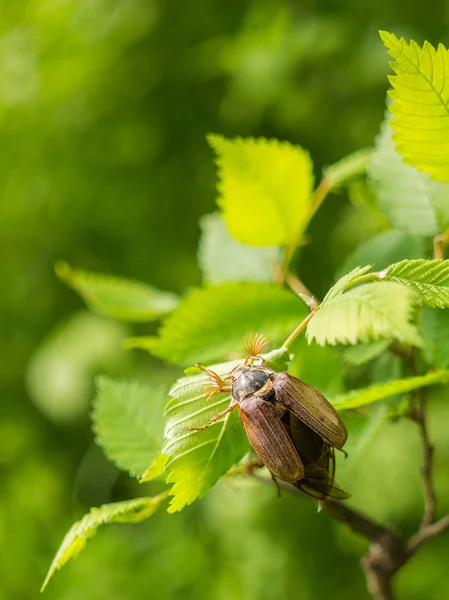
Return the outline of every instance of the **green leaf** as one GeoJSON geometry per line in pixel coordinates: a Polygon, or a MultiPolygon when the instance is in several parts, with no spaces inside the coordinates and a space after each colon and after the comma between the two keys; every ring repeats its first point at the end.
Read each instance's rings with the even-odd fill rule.
{"type": "Polygon", "coordinates": [[[212,287],[193,290],[167,319],[160,330],[160,337],[152,345],[151,351],[158,357],[173,363],[186,365],[209,361],[225,357],[239,349],[243,338],[250,333],[264,334],[273,343],[282,342],[302,320],[308,312],[302,301],[290,292],[273,284],[239,283],[230,283],[212,287]]]}
{"type": "Polygon", "coordinates": [[[138,498],[131,500],[102,505],[98,508],[93,508],[79,521],[74,523],[64,538],[53,560],[41,589],[42,592],[57,569],[62,568],[70,558],[76,557],[84,547],[88,538],[93,536],[101,525],[108,523],[138,523],[150,517],[156,511],[160,504],[168,495],[168,490],[158,496],[151,498],[138,498]]]}
{"type": "Polygon", "coordinates": [[[386,351],[390,344],[390,340],[382,340],[382,341],[356,345],[345,348],[343,352],[343,359],[349,364],[355,366],[360,366],[378,357],[386,351]]]}
{"type": "Polygon", "coordinates": [[[357,287],[335,297],[322,306],[308,324],[306,336],[309,342],[315,340],[319,345],[332,344],[353,344],[384,339],[397,339],[406,344],[421,346],[422,342],[415,327],[410,321],[413,311],[413,294],[403,285],[391,282],[376,282],[357,287]]]}
{"type": "Polygon", "coordinates": [[[259,282],[273,282],[276,268],[281,259],[279,247],[259,247],[242,244],[231,237],[223,220],[218,213],[203,216],[200,222],[202,233],[198,254],[199,264],[207,283],[216,284],[238,281],[259,282]]]}
{"type": "Polygon", "coordinates": [[[369,265],[362,267],[357,266],[350,272],[340,278],[333,287],[329,290],[320,306],[323,307],[333,300],[338,296],[344,292],[349,287],[354,284],[355,280],[364,275],[371,270],[372,266],[369,265]]]}
{"type": "Polygon", "coordinates": [[[104,450],[107,457],[120,467],[135,476],[139,476],[145,471],[156,456],[161,447],[163,438],[163,415],[167,394],[166,390],[155,388],[148,384],[135,381],[115,381],[106,377],[99,377],[96,382],[97,392],[94,402],[94,410],[92,416],[93,426],[97,442],[104,450]]]}
{"type": "Polygon", "coordinates": [[[439,383],[445,383],[449,382],[449,370],[442,370],[433,372],[420,376],[401,379],[395,381],[378,384],[361,389],[353,390],[337,396],[332,399],[332,403],[337,410],[345,410],[359,408],[365,406],[392,396],[403,394],[419,388],[439,383]]]}
{"type": "Polygon", "coordinates": [[[383,31],[379,33],[395,62],[390,63],[396,75],[388,77],[393,88],[389,93],[393,101],[390,110],[395,117],[391,125],[396,133],[393,138],[397,145],[397,150],[404,158],[404,162],[430,174],[433,180],[449,182],[449,52],[441,43],[436,50],[427,40],[422,48],[412,40],[408,44],[403,38],[399,39],[390,33],[383,31]]]}
{"type": "Polygon", "coordinates": [[[381,403],[363,411],[352,411],[346,414],[344,418],[345,425],[348,431],[348,440],[345,446],[345,450],[348,454],[349,460],[339,462],[339,471],[349,467],[353,467],[355,462],[358,462],[363,455],[364,451],[373,443],[377,436],[379,431],[384,424],[388,417],[388,411],[386,406],[381,403]]]}
{"type": "Polygon", "coordinates": [[[142,322],[154,320],[172,311],[178,305],[178,298],[173,293],[160,291],[145,283],[83,271],[73,270],[65,263],[58,263],[55,268],[57,275],[66,283],[76,290],[82,297],[91,310],[102,315],[129,322],[142,322]]]}
{"type": "Polygon", "coordinates": [[[256,246],[277,246],[297,243],[308,222],[313,184],[313,169],[309,154],[300,147],[276,140],[245,138],[239,138],[228,140],[219,135],[210,135],[207,140],[218,155],[217,162],[219,179],[218,190],[220,194],[218,201],[224,219],[232,236],[240,242],[256,246]]]}
{"type": "MultiPolygon", "coordinates": [[[[236,408],[221,420],[201,431],[191,431],[187,428],[202,427],[214,416],[227,408],[231,400],[230,393],[220,393],[207,402],[204,396],[204,385],[209,379],[203,374],[184,377],[177,381],[170,392],[172,399],[167,406],[166,415],[165,441],[162,452],[169,456],[165,469],[167,473],[167,483],[174,483],[170,492],[173,496],[168,512],[176,512],[200,498],[235,464],[240,460],[250,448],[236,408]]],[[[284,370],[288,356],[288,349],[282,348],[265,355],[266,363],[275,370],[284,370]]],[[[210,366],[210,369],[225,377],[236,366],[242,363],[242,359],[210,366]]]]}
{"type": "Polygon", "coordinates": [[[404,259],[414,259],[424,257],[424,247],[422,239],[409,235],[397,230],[389,230],[380,233],[371,237],[357,247],[354,252],[347,257],[340,271],[342,273],[346,273],[360,264],[371,264],[378,270],[383,269],[395,262],[398,262],[404,259]]]}
{"type": "Polygon", "coordinates": [[[409,235],[423,237],[436,235],[438,231],[436,212],[434,205],[442,193],[441,185],[431,181],[428,175],[421,173],[415,169],[404,164],[395,149],[390,124],[390,118],[387,116],[382,126],[380,134],[376,139],[375,147],[368,170],[368,175],[377,196],[379,209],[385,214],[394,227],[409,235]]]}
{"type": "Polygon", "coordinates": [[[449,311],[445,310],[437,311],[424,307],[422,317],[420,330],[425,343],[423,350],[424,356],[429,364],[434,368],[445,368],[449,366],[449,311]]]}
{"type": "Polygon", "coordinates": [[[378,275],[388,280],[398,282],[407,286],[415,292],[416,296],[416,300],[420,303],[424,303],[434,308],[443,308],[449,306],[449,260],[444,260],[440,259],[434,260],[416,259],[418,260],[405,260],[394,264],[388,267],[378,275]]]}
{"type": "Polygon", "coordinates": [[[355,177],[364,174],[369,164],[372,151],[371,147],[357,151],[345,157],[336,163],[324,169],[324,176],[329,182],[332,187],[343,185],[355,177]]]}

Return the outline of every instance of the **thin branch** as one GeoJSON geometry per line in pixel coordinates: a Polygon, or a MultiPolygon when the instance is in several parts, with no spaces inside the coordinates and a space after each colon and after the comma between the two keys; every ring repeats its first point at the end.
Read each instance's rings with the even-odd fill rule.
{"type": "Polygon", "coordinates": [[[449,529],[449,515],[446,516],[432,524],[424,527],[422,526],[416,534],[410,538],[407,544],[407,550],[409,557],[410,557],[427,541],[436,537],[449,529]]]}

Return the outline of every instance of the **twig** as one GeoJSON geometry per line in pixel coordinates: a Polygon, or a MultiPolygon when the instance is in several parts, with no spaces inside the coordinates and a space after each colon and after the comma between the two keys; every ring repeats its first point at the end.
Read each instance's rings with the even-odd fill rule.
{"type": "MultiPolygon", "coordinates": [[[[361,564],[365,574],[368,591],[374,600],[395,600],[395,596],[392,583],[395,574],[416,552],[425,543],[449,529],[449,514],[431,525],[421,525],[417,533],[407,540],[403,539],[397,531],[391,527],[386,527],[377,523],[365,515],[341,502],[329,500],[323,503],[323,509],[334,519],[346,525],[354,532],[362,536],[371,543],[370,547],[366,555],[362,557],[361,564]]],[[[273,481],[253,471],[246,471],[246,475],[273,487],[273,481]]],[[[290,493],[305,496],[299,489],[285,482],[278,481],[279,486],[290,493]]]]}
{"type": "Polygon", "coordinates": [[[449,530],[449,515],[446,516],[432,524],[427,526],[422,526],[416,534],[410,538],[407,544],[407,551],[409,558],[427,541],[436,537],[447,530],[449,530]]]}

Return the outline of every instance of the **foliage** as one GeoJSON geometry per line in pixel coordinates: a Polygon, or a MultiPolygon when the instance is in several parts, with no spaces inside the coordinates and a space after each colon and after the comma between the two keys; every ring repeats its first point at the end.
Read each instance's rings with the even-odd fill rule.
{"type": "MultiPolygon", "coordinates": [[[[69,20],[74,33],[67,42],[67,56],[55,70],[53,95],[45,106],[55,131],[45,131],[25,162],[5,182],[4,192],[14,199],[5,231],[15,228],[15,211],[28,213],[30,196],[47,211],[33,233],[35,241],[56,222],[52,249],[36,256],[26,277],[33,282],[61,254],[92,269],[129,273],[137,281],[57,267],[58,275],[80,294],[91,309],[107,317],[137,323],[126,345],[147,349],[151,354],[116,364],[112,354],[106,369],[127,379],[100,378],[93,413],[93,431],[109,459],[141,480],[164,479],[148,486],[168,485],[161,498],[172,495],[171,513],[203,497],[249,450],[236,410],[204,431],[191,431],[228,406],[229,394],[204,400],[204,375],[190,369],[172,388],[164,416],[165,391],[179,374],[160,360],[180,366],[226,359],[212,368],[223,375],[242,361],[241,340],[249,333],[265,333],[273,346],[287,344],[266,357],[273,369],[295,374],[324,392],[345,413],[352,453],[361,456],[388,427],[390,414],[405,416],[415,390],[447,381],[446,312],[431,307],[447,308],[446,261],[430,261],[431,237],[443,233],[449,224],[444,129],[432,127],[430,101],[424,118],[403,112],[428,91],[424,78],[445,83],[438,68],[447,50],[405,43],[386,33],[382,36],[396,59],[391,124],[385,122],[374,149],[353,153],[324,169],[323,179],[313,191],[312,159],[300,145],[257,137],[227,139],[219,135],[209,136],[219,167],[219,214],[203,218],[197,270],[192,253],[194,224],[200,213],[210,209],[212,166],[205,159],[204,129],[234,131],[237,124],[251,135],[275,131],[310,148],[316,169],[370,142],[371,126],[359,109],[371,103],[381,108],[368,80],[375,64],[384,82],[384,58],[372,50],[371,41],[345,61],[335,58],[348,38],[348,20],[329,28],[324,21],[297,20],[287,7],[253,6],[235,37],[222,36],[222,18],[213,19],[205,8],[193,27],[214,29],[201,45],[178,51],[183,42],[173,35],[167,65],[155,59],[164,36],[153,35],[152,22],[160,17],[139,1],[111,15],[85,35],[79,24],[87,20],[84,3],[69,20]],[[344,210],[356,210],[346,202],[346,187],[355,181],[366,187],[365,169],[374,195],[367,214],[383,214],[386,231],[370,230],[369,239],[347,230],[348,246],[340,247],[332,237],[337,211],[321,207],[329,191],[338,190],[344,210]],[[99,133],[92,150],[90,134],[93,123],[111,123],[115,117],[108,104],[122,97],[126,109],[116,115],[116,126],[106,139],[99,133]],[[65,170],[60,168],[60,130],[77,140],[80,166],[69,151],[65,170]],[[155,42],[144,47],[154,66],[143,67],[138,60],[140,37],[150,30],[155,42]],[[347,97],[340,83],[343,79],[367,90],[362,101],[347,97]],[[110,62],[97,48],[113,31],[118,36],[110,62]],[[309,309],[288,287],[300,292],[313,310],[305,333],[311,346],[298,336],[309,309]],[[73,44],[85,44],[86,62],[71,69],[73,44]],[[224,74],[230,87],[205,95],[205,79],[222,81],[224,74]],[[121,73],[128,69],[140,78],[143,86],[123,85],[121,73]],[[172,91],[173,82],[188,94],[191,115],[172,91]],[[319,86],[306,73],[333,64],[319,86]],[[196,140],[195,112],[221,114],[215,121],[206,115],[196,140]],[[59,75],[61,70],[90,83],[77,94],[75,82],[59,75]],[[421,375],[409,377],[407,359],[415,353],[421,375]],[[64,242],[77,226],[81,233],[75,249],[64,242]],[[328,106],[330,98],[342,99],[338,120],[328,106]],[[179,301],[177,294],[157,289],[186,290],[192,283],[196,286],[179,301]],[[418,72],[406,72],[413,53],[419,58],[418,72]],[[108,99],[94,104],[98,86],[106,88],[108,99]],[[442,153],[442,161],[427,160],[425,148],[442,153]],[[410,167],[403,163],[394,148],[390,127],[400,150],[410,167]],[[321,304],[309,298],[304,284],[324,300],[321,304]],[[53,190],[48,181],[64,190],[59,205],[53,190]],[[154,107],[152,118],[138,112],[149,103],[154,107]],[[334,266],[342,278],[329,290],[334,266]],[[297,69],[300,86],[288,88],[297,69]],[[99,189],[109,208],[100,210],[99,189]],[[97,190],[88,180],[97,169],[97,190]],[[167,96],[159,86],[162,80],[171,89],[167,96]],[[212,102],[224,92],[222,108],[212,102]],[[320,220],[308,227],[318,208],[320,220]],[[42,153],[41,171],[33,166],[42,153]],[[199,269],[206,285],[198,287],[199,269]],[[247,103],[240,101],[246,88],[247,103]]],[[[86,539],[103,523],[144,519],[159,505],[154,498],[139,499],[100,507],[75,524],[65,538],[45,580],[83,547],[86,539]]],[[[104,361],[83,360],[80,344],[74,362],[67,362],[63,344],[30,365],[29,390],[39,381],[57,382],[62,415],[66,388],[81,380],[86,398],[93,375],[105,369],[104,361]],[[50,379],[59,352],[62,368],[50,379]]],[[[206,500],[215,538],[228,539],[229,547],[246,554],[245,560],[227,567],[234,583],[240,563],[246,565],[241,580],[252,583],[251,594],[243,585],[242,597],[264,598],[265,568],[252,569],[255,553],[244,550],[261,547],[253,526],[237,543],[221,509],[212,495],[206,500]]],[[[179,519],[192,546],[171,544],[173,564],[188,571],[194,559],[196,512],[179,519]]],[[[98,334],[85,335],[85,355],[90,358],[103,338],[116,348],[128,331],[103,320],[98,334]]],[[[258,511],[259,491],[249,505],[239,498],[232,509],[245,523],[256,524],[270,509],[258,511]]],[[[45,329],[29,334],[31,316],[12,339],[11,354],[20,355],[24,341],[32,348],[45,329]]],[[[287,529],[278,509],[270,518],[287,537],[302,521],[303,533],[313,531],[290,510],[287,529]]],[[[37,309],[51,322],[59,314],[58,295],[41,301],[35,293],[37,309]]],[[[35,122],[11,93],[11,80],[7,78],[1,102],[11,101],[21,120],[35,122]]],[[[28,33],[21,29],[13,40],[4,38],[0,51],[20,47],[28,33]]],[[[25,291],[17,286],[6,321],[19,300],[34,294],[32,284],[25,291]]],[[[167,540],[155,530],[149,542],[151,558],[167,540]]],[[[376,494],[362,502],[354,489],[354,502],[379,511],[376,494]]],[[[303,585],[315,597],[326,597],[317,579],[303,585]]],[[[76,471],[79,449],[70,468],[51,463],[54,474],[76,471]]],[[[372,469],[376,493],[389,477],[372,469]]],[[[175,16],[161,8],[161,19],[181,30],[175,16]]],[[[11,158],[27,152],[31,129],[11,158]]],[[[65,18],[57,10],[53,18],[67,34],[65,18]]],[[[221,588],[219,593],[237,597],[233,586],[221,588]]],[[[5,427],[4,440],[22,439],[5,427]]],[[[35,80],[47,82],[49,63],[35,80]]],[[[19,125],[12,121],[9,139],[13,142],[19,125]]],[[[113,494],[123,494],[125,485],[121,479],[113,494]]],[[[295,537],[290,560],[298,558],[295,537]]],[[[335,592],[347,598],[352,586],[335,592]]],[[[51,61],[53,43],[43,52],[51,61]]],[[[47,9],[38,10],[41,19],[49,18],[47,9]]],[[[396,438],[389,448],[403,450],[396,438]]],[[[46,398],[48,387],[41,386],[40,398],[46,398]]],[[[289,583],[280,595],[292,594],[289,583]]],[[[408,463],[417,465],[414,451],[408,463]]],[[[184,596],[197,592],[182,588],[184,596]]],[[[327,545],[320,556],[324,565],[327,545]]]]}
{"type": "Polygon", "coordinates": [[[119,467],[137,476],[143,474],[159,450],[161,445],[163,433],[162,410],[166,394],[165,389],[158,390],[148,384],[144,384],[136,381],[115,381],[105,377],[101,377],[96,381],[97,392],[93,406],[92,421],[97,443],[102,447],[109,459],[116,463],[119,467]]]}
{"type": "Polygon", "coordinates": [[[185,365],[222,358],[238,350],[244,337],[255,332],[263,334],[275,343],[281,342],[305,315],[307,310],[303,303],[290,292],[272,284],[242,283],[225,283],[218,286],[192,290],[182,301],[178,307],[164,322],[159,332],[159,337],[154,340],[149,349],[155,356],[174,363],[185,365]]]}
{"type": "Polygon", "coordinates": [[[88,538],[92,537],[100,526],[107,523],[138,523],[152,516],[166,496],[165,493],[157,497],[151,498],[136,498],[132,500],[103,505],[98,508],[93,508],[79,521],[74,523],[64,538],[55,556],[41,589],[42,592],[55,571],[65,565],[70,558],[76,557],[84,547],[88,538]]]}
{"type": "Polygon", "coordinates": [[[449,260],[436,260],[430,261],[422,259],[415,260],[405,260],[390,266],[385,269],[385,277],[390,280],[402,283],[411,288],[416,293],[416,300],[420,303],[424,303],[431,307],[445,308],[449,306],[449,260]]]}
{"type": "Polygon", "coordinates": [[[66,263],[61,263],[56,266],[56,274],[79,293],[91,309],[99,314],[126,321],[151,321],[173,310],[178,303],[175,295],[168,292],[162,292],[145,283],[80,271],[73,271],[66,263]]]}
{"type": "Polygon", "coordinates": [[[404,286],[390,282],[381,283],[377,282],[358,287],[343,293],[331,296],[323,301],[323,306],[309,324],[307,330],[307,337],[309,341],[316,341],[319,345],[352,344],[387,339],[392,340],[396,338],[401,342],[410,345],[420,346],[421,342],[416,327],[412,324],[413,296],[404,286]]]}
{"type": "Polygon", "coordinates": [[[217,163],[220,180],[218,187],[220,195],[218,203],[232,236],[240,242],[257,246],[292,244],[297,243],[305,227],[310,210],[310,204],[313,181],[312,163],[309,154],[298,146],[293,146],[289,143],[263,139],[243,139],[227,140],[217,135],[209,135],[208,141],[217,154],[217,163]]]}
{"type": "Polygon", "coordinates": [[[425,42],[422,48],[412,39],[408,45],[404,38],[399,39],[387,32],[380,32],[381,37],[395,61],[391,65],[396,74],[389,79],[394,89],[388,93],[393,100],[390,110],[395,117],[391,123],[395,132],[393,139],[397,145],[398,152],[403,156],[406,163],[430,174],[434,180],[449,182],[449,161],[448,157],[449,143],[449,112],[448,108],[449,92],[449,68],[448,64],[449,52],[441,43],[436,50],[429,42],[425,42]]]}

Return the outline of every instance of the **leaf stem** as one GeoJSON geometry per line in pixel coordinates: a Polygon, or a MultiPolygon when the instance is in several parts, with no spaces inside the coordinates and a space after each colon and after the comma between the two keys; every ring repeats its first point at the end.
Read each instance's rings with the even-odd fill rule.
{"type": "Polygon", "coordinates": [[[288,337],[283,344],[283,347],[288,348],[304,329],[319,309],[319,305],[316,305],[307,316],[288,337]]]}

